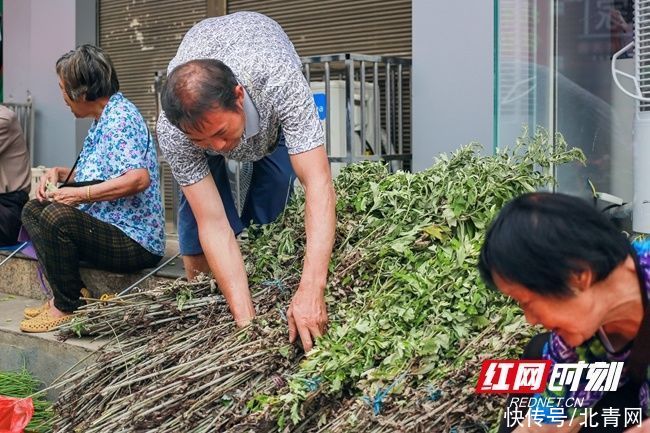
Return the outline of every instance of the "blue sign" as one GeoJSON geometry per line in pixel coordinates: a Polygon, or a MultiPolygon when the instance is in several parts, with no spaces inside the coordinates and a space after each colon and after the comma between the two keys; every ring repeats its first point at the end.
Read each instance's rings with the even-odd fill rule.
{"type": "Polygon", "coordinates": [[[326,94],[324,93],[315,93],[313,94],[315,105],[316,105],[320,120],[325,120],[326,118],[326,114],[327,110],[326,105],[327,104],[326,99],[326,94]]]}

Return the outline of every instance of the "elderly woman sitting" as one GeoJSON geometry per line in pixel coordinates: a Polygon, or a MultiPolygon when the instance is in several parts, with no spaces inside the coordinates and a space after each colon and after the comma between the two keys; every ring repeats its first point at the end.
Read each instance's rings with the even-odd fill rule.
{"type": "Polygon", "coordinates": [[[89,45],[84,45],[62,56],[55,64],[63,99],[76,118],[94,118],[76,164],[71,168],[57,167],[50,169],[42,179],[37,192],[37,199],[27,203],[22,214],[23,223],[33,242],[40,263],[53,291],[53,298],[40,308],[26,310],[21,329],[26,332],[47,332],[68,321],[73,313],[82,303],[80,294],[84,285],[79,274],[79,261],[83,260],[98,268],[115,272],[130,272],[153,266],[160,261],[164,253],[164,221],[159,184],[159,169],[155,146],[152,142],[145,121],[136,107],[119,92],[119,84],[114,66],[108,56],[99,48],[89,45]],[[75,180],[73,184],[56,186],[69,179],[75,180]]]}
{"type": "Polygon", "coordinates": [[[518,302],[528,322],[533,325],[541,325],[549,331],[533,338],[524,352],[524,359],[546,359],[555,364],[573,363],[624,362],[621,378],[616,391],[588,387],[588,375],[583,372],[578,384],[555,382],[534,400],[540,404],[530,409],[518,406],[513,398],[508,404],[505,419],[514,413],[528,414],[528,418],[517,423],[502,423],[500,432],[547,432],[562,433],[580,431],[640,431],[629,416],[629,410],[638,410],[640,415],[636,422],[646,417],[649,405],[648,350],[650,331],[650,311],[647,306],[650,295],[650,240],[640,240],[632,243],[603,215],[581,199],[561,194],[531,193],[515,199],[505,206],[488,231],[481,253],[479,268],[486,283],[518,302]],[[592,413],[602,414],[608,410],[611,424],[592,429],[580,424],[592,413]]]}

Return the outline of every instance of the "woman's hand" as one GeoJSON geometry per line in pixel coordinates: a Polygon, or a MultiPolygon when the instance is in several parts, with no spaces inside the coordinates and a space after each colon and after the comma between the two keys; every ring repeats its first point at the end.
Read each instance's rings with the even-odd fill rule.
{"type": "Polygon", "coordinates": [[[52,185],[57,186],[59,179],[59,167],[54,167],[47,170],[45,174],[41,176],[38,188],[36,192],[36,197],[39,201],[43,201],[48,200],[48,185],[52,185]]]}
{"type": "Polygon", "coordinates": [[[86,187],[65,187],[56,190],[47,194],[47,198],[53,202],[60,203],[72,206],[76,206],[84,202],[86,198],[86,187]]]}

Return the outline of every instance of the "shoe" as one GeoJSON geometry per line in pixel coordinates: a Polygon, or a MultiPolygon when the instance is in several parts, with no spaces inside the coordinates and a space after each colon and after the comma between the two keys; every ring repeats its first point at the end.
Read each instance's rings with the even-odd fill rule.
{"type": "Polygon", "coordinates": [[[49,309],[49,302],[47,302],[42,305],[38,307],[29,307],[25,308],[23,313],[25,319],[30,319],[38,316],[49,309]]]}
{"type": "Polygon", "coordinates": [[[92,299],[93,299],[93,295],[91,293],[86,287],[80,289],[81,298],[89,299],[85,302],[88,303],[93,302],[89,300],[92,299]]]}
{"type": "MultiPolygon", "coordinates": [[[[38,307],[28,307],[24,309],[24,319],[30,319],[38,316],[49,309],[49,303],[48,302],[38,307]]],[[[86,288],[81,288],[80,293],[82,298],[89,299],[85,302],[90,304],[93,297],[90,291],[86,288]]]]}
{"type": "Polygon", "coordinates": [[[53,331],[64,324],[72,320],[75,315],[71,314],[60,317],[55,317],[50,315],[49,311],[45,311],[38,316],[30,319],[23,320],[20,324],[21,331],[28,333],[41,333],[53,331]]]}
{"type": "Polygon", "coordinates": [[[36,317],[49,309],[49,302],[47,302],[42,305],[37,307],[26,307],[23,312],[25,320],[26,319],[30,319],[36,317]]]}

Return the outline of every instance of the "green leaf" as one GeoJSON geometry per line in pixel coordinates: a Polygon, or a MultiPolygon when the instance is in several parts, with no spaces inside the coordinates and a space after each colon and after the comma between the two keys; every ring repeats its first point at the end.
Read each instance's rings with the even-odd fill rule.
{"type": "Polygon", "coordinates": [[[363,319],[358,322],[354,326],[356,330],[363,334],[368,333],[371,329],[370,322],[367,320],[363,319]]]}
{"type": "Polygon", "coordinates": [[[424,228],[423,231],[428,234],[431,238],[439,240],[443,240],[443,234],[442,229],[438,226],[434,224],[424,228]]]}

